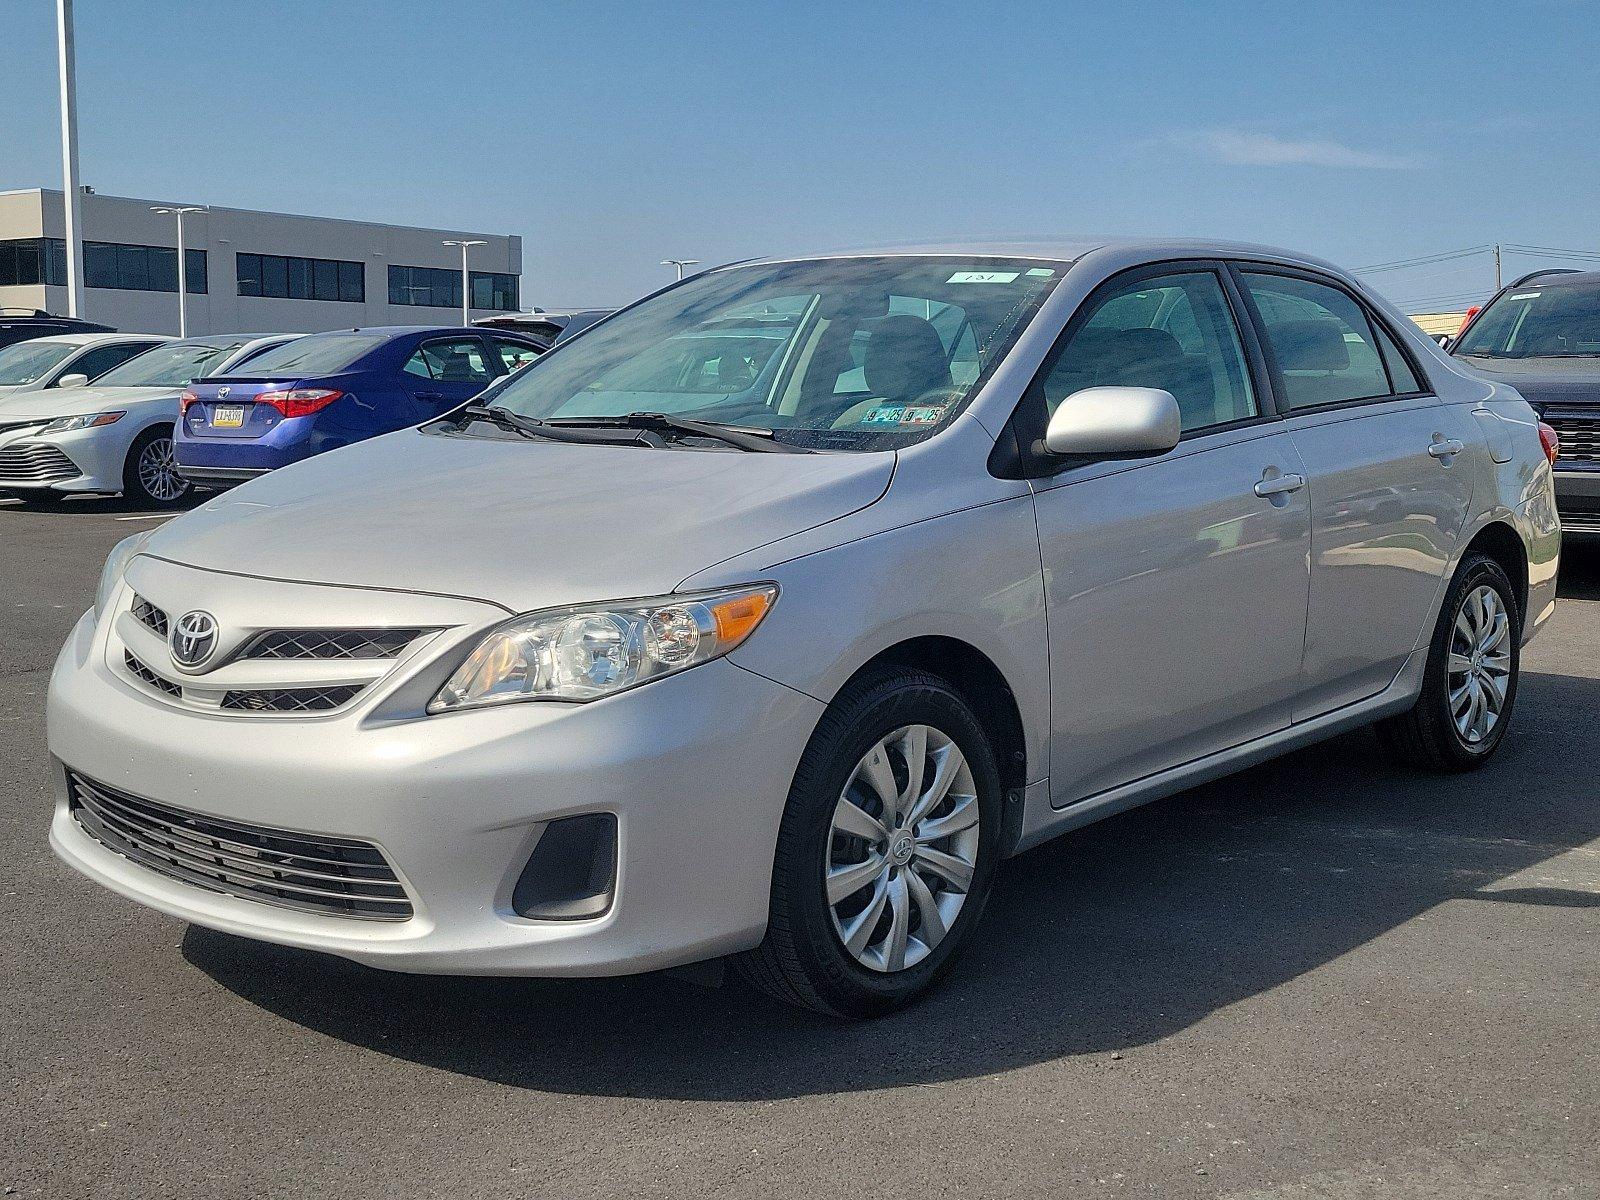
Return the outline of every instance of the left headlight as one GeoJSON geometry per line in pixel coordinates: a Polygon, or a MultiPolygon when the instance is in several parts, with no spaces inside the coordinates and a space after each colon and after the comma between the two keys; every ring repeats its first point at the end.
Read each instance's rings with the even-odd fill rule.
{"type": "Polygon", "coordinates": [[[127,414],[123,411],[110,411],[100,413],[82,414],[54,419],[40,430],[40,434],[73,431],[91,427],[113,424],[127,414]]]}
{"type": "Polygon", "coordinates": [[[776,585],[762,584],[712,593],[548,610],[519,616],[488,632],[427,706],[431,714],[529,700],[586,701],[623,691],[726,655],[746,639],[762,621],[777,597],[776,585]]]}
{"type": "Polygon", "coordinates": [[[141,550],[154,531],[145,531],[123,539],[112,548],[104,565],[98,585],[93,610],[97,617],[104,610],[123,575],[130,560],[141,550]]]}

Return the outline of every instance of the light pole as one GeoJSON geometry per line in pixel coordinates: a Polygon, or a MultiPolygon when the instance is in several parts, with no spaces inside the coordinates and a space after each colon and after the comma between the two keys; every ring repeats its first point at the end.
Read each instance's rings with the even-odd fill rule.
{"type": "Polygon", "coordinates": [[[157,214],[177,216],[177,259],[179,322],[179,337],[187,337],[186,301],[186,251],[184,233],[184,214],[208,211],[202,206],[152,206],[150,211],[157,214]]]}
{"type": "Polygon", "coordinates": [[[445,239],[442,243],[448,246],[460,246],[462,262],[461,268],[463,293],[462,308],[462,326],[470,326],[470,276],[468,268],[468,252],[470,247],[487,244],[486,240],[457,240],[445,239]]]}
{"type": "Polygon", "coordinates": [[[57,0],[60,101],[62,139],[68,316],[82,316],[83,287],[80,238],[81,192],[78,177],[78,153],[75,105],[75,53],[72,0],[57,0]]]}
{"type": "Polygon", "coordinates": [[[670,259],[666,260],[662,260],[661,265],[671,266],[676,268],[676,277],[679,282],[683,279],[686,267],[698,264],[702,260],[691,260],[670,259]]]}

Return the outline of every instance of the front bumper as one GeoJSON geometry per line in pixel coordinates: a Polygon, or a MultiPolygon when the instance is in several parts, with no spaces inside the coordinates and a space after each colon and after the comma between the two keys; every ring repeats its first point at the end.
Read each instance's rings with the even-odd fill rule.
{"type": "Polygon", "coordinates": [[[58,789],[50,842],[63,861],[116,892],[188,921],[251,938],[316,950],[395,970],[460,974],[597,975],[649,971],[755,946],[765,930],[775,838],[794,770],[823,705],[722,659],[588,706],[532,703],[414,720],[378,719],[371,711],[381,700],[309,719],[262,719],[178,710],[111,672],[105,665],[105,634],[86,613],[57,659],[48,699],[48,735],[58,789]],[[379,923],[284,909],[183,884],[120,856],[89,836],[68,808],[66,768],[133,795],[218,819],[374,843],[394,867],[416,910],[409,920],[379,923]],[[511,907],[511,891],[546,821],[593,811],[616,814],[618,843],[615,903],[594,919],[555,922],[520,919],[511,907]]]}
{"type": "Polygon", "coordinates": [[[1557,506],[1565,533],[1600,533],[1600,466],[1581,468],[1558,464],[1553,473],[1557,506]]]}
{"type": "Polygon", "coordinates": [[[126,418],[114,424],[42,436],[37,428],[0,434],[0,491],[49,490],[64,492],[119,492],[124,488],[123,472],[131,439],[119,426],[136,424],[126,418]]]}

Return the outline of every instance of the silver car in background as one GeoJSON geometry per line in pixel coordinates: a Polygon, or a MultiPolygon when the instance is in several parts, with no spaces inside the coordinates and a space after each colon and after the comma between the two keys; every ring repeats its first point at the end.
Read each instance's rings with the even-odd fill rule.
{"type": "Polygon", "coordinates": [[[923,989],[975,935],[996,864],[1050,836],[1369,722],[1401,760],[1446,772],[1481,766],[1507,735],[1521,647],[1553,612],[1560,540],[1547,435],[1516,393],[1464,373],[1395,311],[1330,264],[1279,250],[1232,244],[1133,241],[959,246],[754,262],[702,273],[622,311],[445,418],[273,473],[114,549],[97,593],[54,667],[47,722],[59,793],[50,839],[60,857],[116,892],[205,926],[405,971],[571,975],[636,972],[729,955],[745,976],[782,999],[840,1015],[880,1014],[923,989]]]}

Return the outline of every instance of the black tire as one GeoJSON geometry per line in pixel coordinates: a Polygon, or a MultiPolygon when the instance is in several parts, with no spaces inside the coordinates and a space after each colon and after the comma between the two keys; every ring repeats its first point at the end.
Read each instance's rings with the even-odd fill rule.
{"type": "Polygon", "coordinates": [[[147,486],[141,470],[141,460],[148,454],[155,453],[155,448],[164,444],[169,456],[174,432],[171,426],[156,426],[141,433],[130,448],[123,471],[123,494],[127,499],[144,507],[161,509],[178,507],[193,494],[193,486],[186,480],[178,479],[176,494],[161,495],[154,492],[147,486]]]}
{"type": "Polygon", "coordinates": [[[783,1001],[831,1015],[856,1018],[879,1016],[907,1003],[943,973],[981,916],[997,859],[1002,807],[1002,788],[994,751],[982,726],[964,699],[946,681],[923,671],[902,669],[857,681],[846,688],[824,714],[799,764],[777,839],[768,930],[763,945],[734,959],[735,970],[754,986],[783,1001]],[[825,881],[835,808],[858,763],[878,742],[903,726],[925,724],[952,740],[967,760],[979,806],[979,834],[972,879],[960,908],[943,937],[919,962],[891,973],[864,967],[844,948],[827,901],[825,881]]]}
{"type": "Polygon", "coordinates": [[[1489,760],[1504,739],[1514,710],[1520,666],[1520,645],[1523,619],[1512,584],[1500,564],[1484,555],[1473,555],[1461,564],[1446,596],[1430,645],[1422,690],[1413,708],[1376,724],[1379,739],[1394,759],[1404,764],[1446,774],[1474,770],[1489,760]],[[1505,698],[1494,726],[1476,744],[1467,740],[1457,728],[1450,699],[1448,663],[1457,618],[1465,601],[1483,585],[1495,590],[1509,618],[1510,666],[1505,698]]]}

